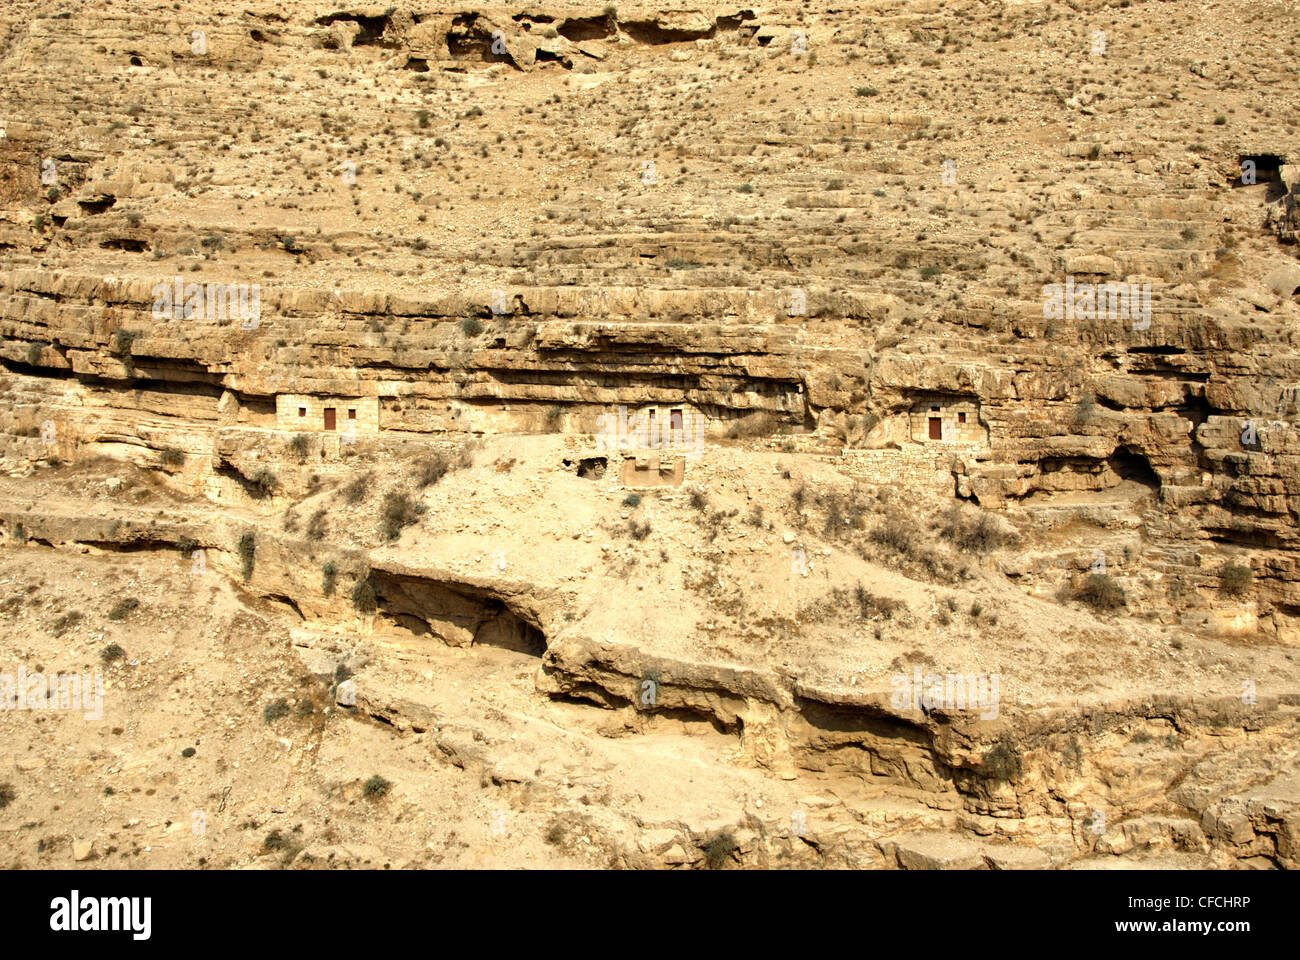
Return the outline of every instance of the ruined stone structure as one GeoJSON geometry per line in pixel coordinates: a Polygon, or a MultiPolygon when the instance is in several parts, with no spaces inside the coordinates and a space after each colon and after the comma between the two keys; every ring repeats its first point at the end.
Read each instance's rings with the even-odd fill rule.
{"type": "Polygon", "coordinates": [[[665,454],[629,455],[623,458],[622,480],[625,486],[632,488],[681,487],[686,475],[686,461],[684,457],[665,454]]]}

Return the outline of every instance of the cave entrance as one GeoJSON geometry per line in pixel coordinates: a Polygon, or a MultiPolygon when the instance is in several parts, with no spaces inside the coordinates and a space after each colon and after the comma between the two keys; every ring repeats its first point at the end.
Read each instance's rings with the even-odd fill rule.
{"type": "Polygon", "coordinates": [[[1138,483],[1154,491],[1161,487],[1161,480],[1145,456],[1132,450],[1126,446],[1120,446],[1107,461],[1110,468],[1123,482],[1138,483]]]}
{"type": "Polygon", "coordinates": [[[622,26],[625,33],[638,43],[652,45],[691,42],[702,39],[712,38],[716,29],[716,24],[704,29],[677,29],[662,27],[654,20],[627,21],[622,26]]]}
{"type": "Polygon", "coordinates": [[[1281,154],[1239,154],[1238,159],[1238,168],[1231,181],[1233,187],[1238,188],[1261,184],[1267,185],[1266,194],[1266,202],[1270,202],[1284,195],[1285,189],[1281,179],[1281,168],[1286,162],[1286,157],[1281,154]]]}
{"type": "Polygon", "coordinates": [[[492,598],[484,601],[483,610],[486,618],[480,623],[474,635],[474,644],[492,646],[540,658],[546,653],[546,641],[542,631],[518,616],[500,601],[492,598]]]}
{"type": "Polygon", "coordinates": [[[566,39],[572,42],[583,42],[607,39],[617,34],[617,28],[612,15],[595,17],[582,17],[566,19],[558,28],[558,33],[566,39]]]}
{"type": "Polygon", "coordinates": [[[433,579],[372,569],[370,576],[379,615],[393,627],[419,638],[430,638],[451,646],[464,648],[483,645],[540,658],[546,651],[546,638],[539,625],[524,612],[513,608],[503,599],[486,589],[466,584],[454,584],[433,579]]]}
{"type": "Polygon", "coordinates": [[[101,241],[100,246],[103,249],[117,249],[132,252],[145,252],[148,248],[148,242],[142,239],[132,238],[111,238],[101,241]]]}
{"type": "Polygon", "coordinates": [[[330,26],[336,22],[355,22],[360,30],[353,41],[353,47],[371,45],[390,47],[398,46],[395,41],[384,41],[384,35],[391,23],[390,15],[365,16],[348,12],[349,13],[332,14],[316,18],[315,23],[321,26],[330,26]]]}
{"type": "Polygon", "coordinates": [[[603,478],[608,464],[607,458],[600,457],[581,459],[578,464],[577,474],[580,478],[596,480],[603,478]]]}

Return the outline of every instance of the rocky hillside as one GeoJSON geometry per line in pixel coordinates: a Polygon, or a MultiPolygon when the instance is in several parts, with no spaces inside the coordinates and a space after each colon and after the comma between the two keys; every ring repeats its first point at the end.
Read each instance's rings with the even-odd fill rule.
{"type": "Polygon", "coordinates": [[[661,8],[649,4],[343,8],[326,4],[5,4],[0,14],[0,610],[16,637],[0,668],[105,670],[104,729],[82,744],[79,716],[58,716],[52,741],[22,710],[2,713],[1,820],[19,863],[187,864],[507,864],[935,866],[1296,866],[1300,611],[1300,144],[1299,17],[1292,5],[1122,1],[661,8]],[[176,784],[139,822],[163,828],[143,855],[99,796],[176,784]],[[79,798],[53,811],[29,782],[37,769],[79,798]],[[176,759],[206,729],[219,755],[176,759]],[[170,831],[204,810],[207,834],[170,831]],[[170,680],[161,660],[190,661],[170,680]]]}

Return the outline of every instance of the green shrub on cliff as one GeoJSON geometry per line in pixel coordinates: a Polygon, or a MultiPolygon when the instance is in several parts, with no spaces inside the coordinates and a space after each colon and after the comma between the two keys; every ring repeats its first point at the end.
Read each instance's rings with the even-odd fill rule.
{"type": "Polygon", "coordinates": [[[1126,603],[1125,593],[1117,581],[1107,574],[1092,573],[1074,589],[1073,598],[1082,601],[1098,611],[1109,611],[1124,607],[1126,603]]]}
{"type": "Polygon", "coordinates": [[[251,577],[254,567],[255,539],[253,532],[246,532],[241,538],[238,545],[238,551],[241,561],[243,579],[247,582],[251,577]]]}
{"type": "Polygon", "coordinates": [[[1220,589],[1223,594],[1232,597],[1240,597],[1245,595],[1253,584],[1254,574],[1250,567],[1243,565],[1230,563],[1224,566],[1220,572],[1220,589]]]}

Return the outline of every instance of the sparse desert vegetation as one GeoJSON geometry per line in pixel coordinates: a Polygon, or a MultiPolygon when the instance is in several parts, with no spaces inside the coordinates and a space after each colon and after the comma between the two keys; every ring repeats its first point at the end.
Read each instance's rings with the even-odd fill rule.
{"type": "Polygon", "coordinates": [[[9,639],[0,688],[6,706],[45,688],[44,710],[0,710],[0,822],[14,868],[393,869],[504,867],[631,869],[1296,869],[1300,815],[1293,761],[1299,680],[1300,290],[1296,59],[1300,20],[1282,4],[1239,9],[1200,3],[698,7],[534,6],[511,8],[101,6],[75,0],[52,12],[0,11],[0,466],[0,620],[9,639]]]}

